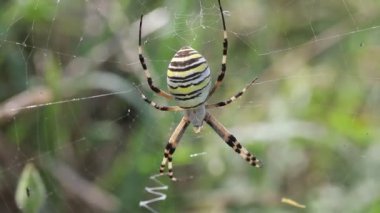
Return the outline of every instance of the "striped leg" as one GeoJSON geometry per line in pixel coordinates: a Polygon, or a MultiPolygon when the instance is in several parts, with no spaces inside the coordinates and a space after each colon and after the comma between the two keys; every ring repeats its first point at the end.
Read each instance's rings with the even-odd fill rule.
{"type": "Polygon", "coordinates": [[[177,106],[163,106],[159,105],[156,103],[150,100],[140,91],[142,99],[147,103],[154,107],[155,108],[161,111],[182,111],[183,109],[177,106]]]}
{"type": "Polygon", "coordinates": [[[219,107],[222,107],[229,104],[233,102],[244,94],[246,91],[258,78],[256,78],[248,84],[239,92],[235,95],[228,99],[228,100],[212,104],[207,104],[206,107],[207,109],[219,107]]]}
{"type": "Polygon", "coordinates": [[[228,47],[227,33],[225,21],[223,11],[220,0],[218,0],[219,7],[222,19],[223,29],[223,53],[222,60],[221,71],[213,88],[210,90],[208,98],[209,97],[211,97],[211,95],[215,92],[217,88],[219,88],[224,78],[226,70],[227,55],[228,47]]]}
{"type": "Polygon", "coordinates": [[[205,119],[205,120],[214,130],[226,143],[228,145],[244,159],[250,164],[258,168],[262,167],[262,164],[255,156],[248,152],[248,150],[241,145],[231,133],[218,121],[210,114],[207,112],[205,119]]]}
{"type": "Polygon", "coordinates": [[[168,175],[172,181],[178,180],[174,177],[172,159],[173,161],[173,155],[177,146],[179,142],[190,122],[187,117],[188,116],[184,116],[180,122],[171,136],[168,143],[167,144],[164,151],[164,155],[160,168],[160,174],[163,174],[164,171],[167,163],[168,166],[168,175]]]}
{"type": "Polygon", "coordinates": [[[172,99],[173,97],[173,96],[166,92],[160,89],[154,85],[149,71],[145,62],[145,60],[142,53],[143,52],[141,44],[141,35],[142,27],[143,15],[141,15],[139,31],[139,48],[138,46],[139,54],[139,59],[145,74],[150,89],[159,95],[168,99],[172,99]]]}

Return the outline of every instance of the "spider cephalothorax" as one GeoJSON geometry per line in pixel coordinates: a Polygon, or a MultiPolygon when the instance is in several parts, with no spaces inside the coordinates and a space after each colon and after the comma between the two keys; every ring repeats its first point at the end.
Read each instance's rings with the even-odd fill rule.
{"type": "Polygon", "coordinates": [[[182,48],[176,52],[169,65],[167,73],[167,81],[169,93],[165,92],[154,85],[142,54],[141,39],[141,32],[143,16],[141,15],[139,33],[139,59],[146,76],[149,87],[157,94],[168,99],[174,99],[178,106],[161,106],[150,100],[141,92],[142,99],[151,105],[155,108],[162,111],[184,111],[184,115],[171,136],[164,150],[164,156],[160,168],[160,173],[163,173],[167,164],[169,177],[174,181],[176,180],[173,173],[173,168],[172,161],[174,152],[183,134],[190,123],[194,126],[195,133],[198,133],[205,122],[214,129],[214,130],[225,142],[229,146],[251,165],[257,167],[261,167],[261,162],[253,155],[247,151],[228,130],[207,111],[207,109],[221,107],[231,103],[244,94],[245,91],[255,82],[256,78],[243,88],[244,89],[225,101],[212,104],[207,104],[206,102],[220,85],[223,80],[225,75],[226,67],[228,44],[226,26],[222,8],[220,0],[218,0],[219,8],[221,15],[223,27],[223,52],[221,70],[216,82],[212,88],[211,83],[211,77],[209,68],[206,59],[194,49],[188,46],[182,48]]]}

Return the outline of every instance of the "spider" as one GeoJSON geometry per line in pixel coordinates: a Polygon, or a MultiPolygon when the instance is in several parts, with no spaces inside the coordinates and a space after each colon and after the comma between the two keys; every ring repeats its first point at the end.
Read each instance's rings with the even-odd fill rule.
{"type": "Polygon", "coordinates": [[[143,17],[141,14],[139,30],[139,59],[150,89],[157,94],[168,99],[174,99],[178,106],[166,106],[160,105],[147,98],[141,90],[140,92],[143,100],[158,110],[165,111],[183,111],[184,114],[180,122],[172,134],[164,150],[164,156],[159,169],[161,175],[163,174],[166,167],[168,167],[168,176],[173,181],[177,180],[173,172],[173,155],[180,140],[190,123],[194,126],[195,133],[199,133],[205,121],[225,142],[230,147],[251,165],[259,168],[263,165],[258,159],[239,143],[235,137],[218,121],[206,110],[208,109],[222,107],[234,102],[237,98],[241,97],[244,93],[257,79],[256,77],[238,93],[227,100],[211,104],[205,103],[220,86],[224,78],[226,70],[228,43],[226,26],[222,6],[220,0],[218,0],[218,3],[222,21],[223,31],[223,49],[221,69],[215,84],[212,88],[210,72],[206,59],[198,52],[189,46],[185,46],[176,52],[169,65],[167,72],[167,82],[169,93],[162,90],[154,85],[154,84],[142,53],[141,37],[143,17]]]}

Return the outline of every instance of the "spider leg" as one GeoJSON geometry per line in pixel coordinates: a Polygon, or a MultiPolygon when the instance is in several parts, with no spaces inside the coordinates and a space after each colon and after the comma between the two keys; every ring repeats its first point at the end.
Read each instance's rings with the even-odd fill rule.
{"type": "Polygon", "coordinates": [[[243,147],[231,133],[218,121],[209,113],[207,112],[206,117],[205,115],[205,120],[214,130],[226,143],[228,145],[237,153],[250,164],[258,168],[262,167],[262,162],[257,159],[255,155],[251,154],[247,149],[243,147]]]}
{"type": "Polygon", "coordinates": [[[228,46],[227,33],[224,15],[220,0],[218,0],[219,7],[222,20],[223,28],[223,52],[221,70],[220,74],[218,75],[216,83],[210,91],[208,97],[212,97],[211,96],[220,86],[224,78],[226,70],[227,54],[228,50],[228,46]]]}
{"type": "Polygon", "coordinates": [[[179,142],[190,122],[187,117],[188,116],[183,116],[183,117],[171,136],[168,143],[167,144],[164,151],[164,155],[160,168],[160,174],[163,174],[164,171],[167,163],[168,166],[168,175],[172,181],[178,180],[174,177],[172,159],[173,161],[173,155],[177,146],[179,142]]]}
{"type": "Polygon", "coordinates": [[[233,102],[244,94],[246,91],[258,78],[256,78],[253,80],[242,89],[244,90],[242,90],[227,100],[212,104],[207,104],[206,107],[208,109],[213,108],[222,107],[229,104],[233,102]]]}
{"type": "Polygon", "coordinates": [[[142,14],[140,19],[139,34],[139,45],[138,49],[139,53],[139,60],[143,69],[149,86],[151,90],[155,92],[157,94],[168,99],[172,99],[173,97],[172,95],[160,89],[154,85],[149,71],[145,62],[145,59],[142,53],[143,51],[141,43],[141,36],[142,28],[143,16],[142,14]]]}
{"type": "Polygon", "coordinates": [[[163,106],[158,104],[153,101],[152,101],[149,99],[139,90],[140,94],[141,94],[141,98],[147,103],[156,109],[162,111],[183,111],[184,109],[180,108],[182,107],[174,106],[163,106]]]}

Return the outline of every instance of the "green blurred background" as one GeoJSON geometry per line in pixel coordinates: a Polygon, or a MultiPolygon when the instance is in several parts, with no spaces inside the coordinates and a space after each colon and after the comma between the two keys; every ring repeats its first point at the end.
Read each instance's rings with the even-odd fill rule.
{"type": "MultiPolygon", "coordinates": [[[[173,54],[182,46],[191,45],[207,58],[215,79],[221,63],[222,39],[221,21],[216,0],[178,1],[59,0],[55,1],[28,0],[0,1],[0,212],[18,212],[15,197],[17,184],[28,202],[43,202],[39,212],[148,212],[139,206],[139,202],[157,197],[145,191],[145,187],[160,186],[148,177],[158,172],[165,144],[179,121],[182,113],[159,112],[144,103],[140,98],[135,86],[144,90],[147,96],[162,104],[176,104],[156,97],[149,90],[138,60],[137,49],[139,16],[144,12],[143,38],[145,55],[156,84],[166,89],[166,68],[173,54]],[[24,166],[34,164],[30,177],[41,176],[34,179],[20,179],[24,166]],[[30,185],[23,189],[30,180],[30,185]]],[[[258,82],[238,101],[222,109],[216,109],[211,112],[250,150],[264,162],[265,167],[261,169],[251,167],[228,147],[208,126],[200,134],[196,134],[189,128],[174,156],[175,175],[185,180],[173,184],[166,176],[158,179],[170,187],[162,192],[167,195],[167,200],[152,204],[155,211],[163,212],[380,212],[380,109],[380,30],[380,0],[305,1],[241,0],[232,1],[222,0],[226,18],[229,40],[228,71],[222,86],[209,102],[215,102],[232,96],[254,77],[259,77],[258,82]],[[282,197],[292,199],[307,206],[302,209],[281,202],[282,197]],[[201,153],[196,157],[190,157],[195,153],[201,153]]]]}

